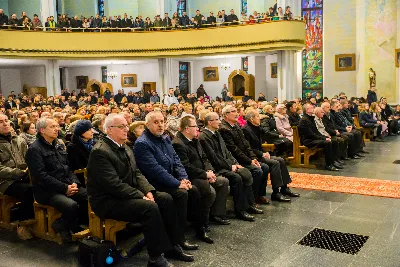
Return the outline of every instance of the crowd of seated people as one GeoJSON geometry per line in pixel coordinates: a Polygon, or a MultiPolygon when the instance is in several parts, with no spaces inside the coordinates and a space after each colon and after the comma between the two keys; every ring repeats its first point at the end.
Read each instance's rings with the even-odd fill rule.
{"type": "Polygon", "coordinates": [[[266,21],[277,20],[293,20],[293,15],[288,5],[284,14],[281,7],[276,10],[271,7],[269,11],[261,14],[255,11],[249,16],[242,12],[240,19],[232,8],[228,16],[224,10],[219,11],[215,17],[213,11],[207,16],[201,14],[199,9],[193,17],[189,17],[185,11],[180,17],[176,11],[170,18],[167,12],[163,16],[157,15],[153,18],[148,17],[144,18],[140,14],[136,17],[130,16],[126,13],[122,16],[101,16],[97,14],[88,18],[75,16],[71,17],[67,14],[59,14],[56,18],[53,16],[49,16],[44,23],[41,22],[38,15],[34,14],[32,19],[27,16],[26,12],[22,12],[20,19],[16,14],[12,14],[9,19],[2,9],[0,9],[0,24],[2,28],[17,28],[27,30],[37,30],[44,27],[49,31],[56,30],[71,30],[76,31],[80,29],[91,29],[93,30],[100,29],[104,30],[109,29],[142,29],[144,30],[166,28],[170,29],[185,28],[201,28],[220,25],[236,25],[240,22],[250,24],[266,21]]]}
{"type": "MultiPolygon", "coordinates": [[[[343,92],[331,99],[308,97],[280,103],[276,97],[271,101],[256,101],[247,91],[242,100],[223,101],[220,97],[214,101],[203,97],[207,94],[204,87],[196,94],[183,95],[171,88],[162,101],[156,92],[124,92],[122,88],[115,95],[108,89],[100,96],[95,92],[62,90],[61,94],[45,98],[41,95],[28,96],[12,92],[7,98],[0,96],[0,148],[2,152],[0,166],[0,193],[18,198],[21,202],[19,221],[33,218],[33,201],[54,207],[63,214],[51,227],[67,242],[72,242],[72,234],[82,230],[81,226],[88,224],[88,198],[92,209],[100,218],[142,223],[149,257],[148,266],[171,266],[166,257],[188,262],[195,258],[185,251],[198,249],[198,245],[189,242],[185,236],[187,222],[193,222],[198,239],[210,244],[215,243],[209,228],[211,223],[230,225],[226,212],[228,185],[233,199],[233,208],[238,219],[251,222],[256,220],[256,215],[264,213],[261,207],[271,201],[288,202],[299,195],[290,189],[291,178],[284,159],[293,155],[294,127],[298,127],[301,144],[309,148],[322,148],[325,156],[325,169],[335,171],[345,168],[347,160],[358,160],[367,154],[363,137],[365,128],[372,128],[373,141],[383,141],[386,135],[399,135],[400,106],[390,107],[384,97],[370,105],[363,99],[348,99],[343,92]],[[73,171],[87,167],[87,186],[83,176],[76,176],[73,171]],[[265,142],[276,145],[273,153],[265,152],[262,146],[265,142]],[[267,198],[266,183],[269,176],[271,181],[272,191],[271,198],[267,198]],[[357,128],[354,119],[358,119],[362,128],[357,128]]],[[[33,238],[28,227],[19,226],[17,232],[21,239],[33,238]]]]}

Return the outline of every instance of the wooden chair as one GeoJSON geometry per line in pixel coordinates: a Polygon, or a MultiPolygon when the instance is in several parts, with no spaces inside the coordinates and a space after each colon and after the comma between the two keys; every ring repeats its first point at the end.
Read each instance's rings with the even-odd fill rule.
{"type": "Polygon", "coordinates": [[[363,128],[364,134],[364,136],[363,137],[365,142],[369,142],[372,137],[373,137],[373,133],[371,129],[372,128],[367,128],[361,127],[359,120],[359,118],[357,114],[353,117],[353,118],[355,126],[359,129],[363,128]]]}
{"type": "MultiPolygon", "coordinates": [[[[88,204],[89,222],[89,231],[90,235],[113,242],[116,245],[116,236],[117,232],[124,230],[129,222],[127,222],[108,219],[103,220],[96,215],[91,209],[90,203],[88,204]]],[[[86,168],[84,169],[76,170],[74,174],[83,173],[86,184],[87,182],[87,172],[86,168]]]]}
{"type": "Polygon", "coordinates": [[[292,167],[309,168],[316,168],[316,166],[311,164],[310,163],[310,157],[314,155],[318,152],[324,149],[320,148],[315,148],[311,149],[306,147],[306,146],[301,145],[299,133],[298,129],[295,125],[293,128],[293,159],[290,160],[290,164],[292,167]],[[304,162],[302,164],[302,158],[304,158],[304,162]]]}
{"type": "Polygon", "coordinates": [[[11,230],[15,229],[17,225],[12,223],[11,222],[10,210],[18,203],[17,199],[14,198],[9,196],[4,195],[0,195],[0,228],[5,228],[3,229],[11,230]]]}

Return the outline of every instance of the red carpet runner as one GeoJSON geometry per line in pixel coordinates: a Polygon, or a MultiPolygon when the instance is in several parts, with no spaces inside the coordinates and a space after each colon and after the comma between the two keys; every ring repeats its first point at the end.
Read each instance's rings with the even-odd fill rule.
{"type": "Polygon", "coordinates": [[[290,174],[292,181],[289,187],[317,190],[347,193],[394,198],[400,198],[400,182],[396,181],[382,180],[361,178],[341,176],[336,176],[316,174],[301,173],[291,172],[290,174]]]}

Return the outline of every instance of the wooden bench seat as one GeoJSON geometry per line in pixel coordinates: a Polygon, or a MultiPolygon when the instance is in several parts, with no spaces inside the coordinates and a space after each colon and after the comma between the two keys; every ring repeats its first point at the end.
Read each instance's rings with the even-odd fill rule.
{"type": "Polygon", "coordinates": [[[262,148],[264,152],[273,152],[275,149],[275,145],[273,144],[264,143],[263,145],[262,143],[262,148]]]}
{"type": "Polygon", "coordinates": [[[290,166],[294,167],[307,168],[316,168],[316,166],[311,164],[310,163],[310,157],[314,155],[318,152],[324,149],[320,148],[314,148],[310,149],[305,146],[301,145],[300,140],[299,132],[297,127],[295,126],[291,128],[293,128],[293,157],[290,161],[290,166]],[[304,159],[304,161],[301,160],[304,159]]]}
{"type": "Polygon", "coordinates": [[[12,230],[16,228],[18,224],[13,224],[11,221],[11,217],[10,212],[13,207],[18,203],[18,200],[12,197],[4,195],[0,195],[0,228],[3,228],[8,230],[12,230]]]}
{"type": "Polygon", "coordinates": [[[359,129],[363,128],[364,134],[364,136],[363,137],[365,142],[369,142],[373,137],[373,133],[371,128],[369,128],[361,127],[359,120],[358,114],[353,117],[354,122],[354,126],[355,125],[357,129],[359,129]]]}

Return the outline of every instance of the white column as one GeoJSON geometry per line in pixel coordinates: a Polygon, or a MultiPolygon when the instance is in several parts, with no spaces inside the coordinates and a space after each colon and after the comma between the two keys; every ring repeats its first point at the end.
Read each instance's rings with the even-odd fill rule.
{"type": "Polygon", "coordinates": [[[357,97],[366,96],[366,93],[369,87],[368,78],[367,79],[368,68],[365,62],[365,48],[366,44],[365,39],[366,39],[365,34],[365,18],[366,10],[365,12],[366,4],[364,0],[356,0],[356,21],[357,25],[356,30],[356,60],[358,63],[356,70],[357,88],[357,97]]]}
{"type": "Polygon", "coordinates": [[[170,58],[161,58],[163,59],[158,59],[159,67],[159,84],[161,84],[161,95],[163,94],[167,94],[169,88],[175,88],[173,76],[172,65],[172,59],[170,58]]]}
{"type": "Polygon", "coordinates": [[[54,16],[56,19],[57,14],[56,13],[56,1],[58,0],[40,0],[40,18],[44,27],[47,17],[52,16],[54,16]]]}
{"type": "Polygon", "coordinates": [[[55,60],[47,60],[45,66],[46,76],[46,80],[47,92],[48,96],[53,96],[56,94],[61,94],[60,81],[59,61],[55,60]]]}
{"type": "Polygon", "coordinates": [[[254,64],[255,68],[254,77],[255,75],[255,92],[254,99],[258,98],[259,93],[263,93],[265,96],[267,92],[266,87],[266,75],[267,71],[266,60],[265,56],[255,56],[254,64]]]}
{"type": "Polygon", "coordinates": [[[278,99],[280,103],[285,100],[291,100],[295,97],[296,93],[297,77],[297,68],[295,62],[295,51],[290,50],[286,51],[278,51],[278,99]]]}

